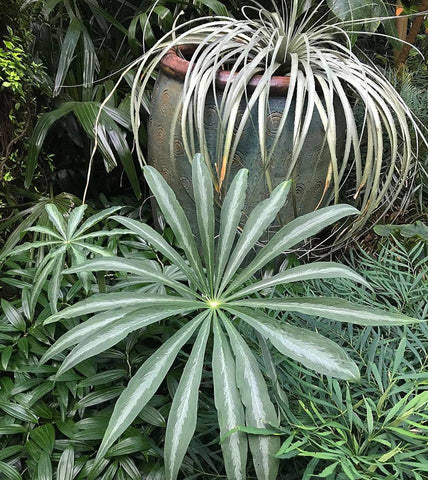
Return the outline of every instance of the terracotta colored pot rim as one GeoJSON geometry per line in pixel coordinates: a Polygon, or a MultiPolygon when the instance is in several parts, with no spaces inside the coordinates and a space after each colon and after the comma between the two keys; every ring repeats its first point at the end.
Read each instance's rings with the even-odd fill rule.
{"type": "MultiPolygon", "coordinates": [[[[191,62],[179,56],[176,49],[171,49],[165,54],[160,63],[161,70],[170,77],[180,80],[184,80],[191,62]]],[[[284,76],[272,76],[270,84],[270,94],[274,96],[279,96],[286,95],[290,81],[290,77],[284,76]]],[[[222,70],[217,73],[216,85],[220,90],[224,89],[231,76],[236,77],[236,73],[232,74],[230,71],[222,70]]],[[[196,47],[192,45],[184,45],[177,48],[184,55],[190,55],[194,52],[196,47]]],[[[248,90],[254,90],[262,77],[261,75],[255,75],[248,84],[248,90]]]]}

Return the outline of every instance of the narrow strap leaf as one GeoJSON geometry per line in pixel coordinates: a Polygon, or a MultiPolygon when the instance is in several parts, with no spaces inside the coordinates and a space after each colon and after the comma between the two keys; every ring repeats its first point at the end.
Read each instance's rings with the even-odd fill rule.
{"type": "Polygon", "coordinates": [[[332,320],[366,326],[393,326],[410,324],[422,321],[409,317],[403,314],[384,311],[368,306],[355,304],[338,298],[324,297],[302,297],[298,298],[276,299],[252,299],[230,302],[229,306],[232,308],[239,306],[255,308],[264,308],[274,310],[298,312],[304,314],[318,316],[332,320]]]}
{"type": "Polygon", "coordinates": [[[221,293],[224,289],[241,264],[248,253],[269,225],[271,224],[286,201],[288,192],[290,188],[291,182],[287,181],[277,186],[268,199],[261,202],[252,210],[245,225],[241,236],[232,254],[220,285],[219,293],[221,293]]]}
{"type": "MultiPolygon", "coordinates": [[[[279,426],[278,419],[273,405],[270,399],[265,381],[254,356],[249,347],[226,316],[220,310],[219,314],[227,330],[236,360],[236,366],[237,382],[242,401],[246,409],[246,427],[266,428],[270,425],[279,426]]],[[[250,435],[249,440],[250,448],[257,477],[264,480],[276,480],[280,461],[273,456],[280,447],[280,438],[273,436],[250,435]]]]}
{"type": "Polygon", "coordinates": [[[174,307],[167,308],[163,307],[146,310],[140,310],[131,312],[109,324],[101,327],[90,336],[80,342],[65,359],[62,363],[57,373],[57,377],[64,373],[74,366],[81,362],[98,354],[115,345],[133,331],[147,326],[151,324],[177,314],[183,313],[187,311],[186,309],[174,307]]]}
{"type": "Polygon", "coordinates": [[[57,229],[63,238],[64,239],[66,239],[66,224],[63,216],[59,211],[55,204],[50,203],[45,206],[45,208],[51,221],[57,229]]]}
{"type": "MultiPolygon", "coordinates": [[[[220,437],[222,438],[229,432],[237,427],[245,424],[244,409],[240,397],[236,381],[236,371],[235,364],[229,344],[220,326],[218,319],[214,317],[213,331],[214,329],[214,341],[212,365],[214,388],[214,398],[217,411],[220,430],[220,437]]],[[[241,432],[234,432],[226,437],[221,444],[225,466],[227,478],[231,480],[244,480],[246,477],[247,447],[247,439],[245,434],[241,432]]]]}
{"type": "Polygon", "coordinates": [[[241,297],[246,296],[258,291],[278,285],[301,281],[317,279],[340,278],[357,282],[371,288],[369,283],[360,275],[355,272],[350,268],[334,262],[318,262],[310,264],[295,267],[277,274],[267,279],[256,282],[232,295],[226,299],[229,301],[241,297]]]}
{"type": "MultiPolygon", "coordinates": [[[[45,353],[40,360],[39,364],[42,365],[52,358],[71,346],[76,344],[89,337],[101,328],[110,324],[130,313],[138,309],[138,307],[128,307],[112,311],[110,310],[95,315],[88,320],[76,326],[60,337],[45,353]]],[[[143,314],[146,310],[145,308],[142,312],[143,314]]]]}
{"type": "Polygon", "coordinates": [[[87,208],[87,205],[81,205],[81,206],[74,208],[70,214],[69,218],[68,219],[66,235],[67,235],[67,239],[70,240],[74,234],[78,226],[82,220],[84,215],[87,208]]]}
{"type": "Polygon", "coordinates": [[[194,434],[197,420],[198,396],[199,387],[201,379],[203,363],[207,341],[210,329],[211,319],[209,316],[204,322],[200,329],[198,336],[195,342],[190,356],[187,362],[174,397],[168,419],[166,431],[164,455],[165,455],[165,466],[166,480],[176,480],[181,465],[189,444],[194,434]]]}
{"type": "Polygon", "coordinates": [[[205,303],[186,299],[180,296],[164,295],[149,295],[132,292],[117,292],[119,293],[100,294],[94,295],[84,300],[62,310],[56,314],[49,317],[44,321],[44,324],[52,323],[61,319],[72,318],[83,315],[103,311],[112,308],[134,307],[136,308],[140,307],[165,306],[172,305],[192,309],[202,308],[206,307],[205,303]]]}
{"type": "Polygon", "coordinates": [[[359,371],[357,365],[353,362],[342,348],[332,341],[319,334],[281,322],[281,323],[260,312],[254,313],[254,311],[243,308],[232,308],[228,311],[236,315],[250,325],[273,344],[275,348],[283,354],[322,374],[332,376],[343,379],[355,381],[359,379],[359,371]]]}
{"type": "Polygon", "coordinates": [[[221,209],[220,220],[220,231],[217,250],[216,273],[216,289],[218,289],[225,268],[231,252],[241,217],[244,205],[247,185],[248,170],[242,168],[235,176],[227,193],[221,209]]]}
{"type": "Polygon", "coordinates": [[[326,227],[336,222],[346,216],[358,214],[358,210],[349,205],[335,205],[323,208],[297,218],[286,225],[279,230],[264,248],[260,250],[254,259],[233,281],[226,292],[230,292],[242,284],[270,261],[302,241],[314,235],[326,227]]]}
{"type": "Polygon", "coordinates": [[[155,168],[146,166],[144,169],[145,178],[159,205],[162,212],[177,238],[178,242],[183,249],[190,264],[195,270],[203,285],[206,285],[203,274],[201,262],[193,235],[187,218],[173,191],[168,185],[159,172],[155,168]]]}
{"type": "Polygon", "coordinates": [[[128,385],[117,401],[112,415],[98,452],[96,462],[102,459],[110,447],[115,441],[128,427],[156,392],[168,372],[178,353],[184,344],[189,340],[191,336],[200,324],[207,316],[209,312],[205,310],[184,326],[161,346],[139,369],[129,382],[128,385]]]}
{"type": "Polygon", "coordinates": [[[103,210],[93,215],[86,220],[76,232],[74,236],[75,238],[79,237],[93,226],[108,217],[122,208],[121,206],[114,206],[116,207],[111,207],[103,210]]]}
{"type": "Polygon", "coordinates": [[[136,235],[140,237],[151,245],[166,257],[184,273],[193,284],[200,285],[200,281],[189,266],[182,257],[178,254],[174,248],[169,245],[166,241],[158,232],[148,225],[126,217],[118,216],[113,216],[112,219],[120,223],[131,230],[136,235]]]}
{"type": "Polygon", "coordinates": [[[55,260],[56,263],[52,271],[52,275],[48,285],[48,297],[52,313],[57,313],[57,304],[60,293],[60,289],[62,276],[62,272],[64,264],[65,251],[55,260]]]}
{"type": "Polygon", "coordinates": [[[203,253],[203,257],[205,261],[210,288],[212,294],[214,265],[214,227],[215,223],[214,210],[214,206],[213,183],[209,171],[200,154],[198,154],[193,158],[192,167],[193,190],[195,199],[197,218],[203,253]]]}
{"type": "Polygon", "coordinates": [[[169,286],[178,292],[186,295],[195,296],[195,292],[181,283],[171,279],[162,273],[152,268],[151,264],[147,260],[133,259],[129,259],[118,257],[109,256],[107,257],[97,258],[86,261],[82,264],[66,270],[63,272],[66,273],[93,272],[98,271],[115,271],[131,273],[140,276],[145,281],[153,283],[158,283],[169,286]]]}

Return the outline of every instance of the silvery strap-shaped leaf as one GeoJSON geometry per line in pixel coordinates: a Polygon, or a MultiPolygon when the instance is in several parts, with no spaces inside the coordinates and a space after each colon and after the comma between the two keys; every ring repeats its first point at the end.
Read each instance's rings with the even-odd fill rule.
{"type": "Polygon", "coordinates": [[[65,252],[62,252],[55,260],[54,266],[53,268],[51,277],[49,281],[48,288],[48,297],[52,313],[57,313],[57,302],[60,294],[60,290],[62,275],[63,264],[65,256],[65,252]]]}
{"type": "Polygon", "coordinates": [[[400,313],[396,313],[384,311],[368,306],[355,304],[339,298],[321,297],[299,297],[301,298],[271,299],[251,299],[234,301],[229,304],[230,307],[241,306],[255,308],[264,308],[274,310],[296,312],[304,314],[318,316],[332,320],[366,326],[385,326],[404,325],[417,322],[417,320],[400,313]]]}
{"type": "Polygon", "coordinates": [[[176,236],[179,243],[191,265],[201,281],[202,286],[207,287],[203,273],[201,262],[193,235],[189,223],[181,206],[177,200],[173,191],[168,185],[159,172],[152,167],[144,167],[144,172],[145,178],[151,190],[154,194],[161,210],[171,228],[176,236]]]}
{"type": "Polygon", "coordinates": [[[216,271],[216,280],[215,285],[217,290],[220,284],[221,279],[232,249],[236,234],[240,221],[245,201],[247,184],[248,170],[242,168],[235,176],[226,195],[221,209],[220,220],[220,230],[217,248],[216,271]]]}
{"type": "Polygon", "coordinates": [[[213,292],[214,252],[214,227],[215,223],[213,185],[211,176],[206,165],[202,159],[201,155],[197,155],[193,158],[192,165],[192,169],[193,189],[195,200],[197,219],[205,264],[211,295],[213,292]]]}
{"type": "Polygon", "coordinates": [[[87,208],[87,205],[81,205],[81,206],[74,208],[70,214],[69,218],[68,218],[66,234],[67,235],[67,239],[70,240],[73,236],[78,226],[82,220],[84,216],[85,212],[87,208]]]}
{"type": "Polygon", "coordinates": [[[261,202],[252,210],[244,227],[243,231],[231,256],[223,277],[218,293],[222,292],[231,278],[235,273],[248,253],[254,246],[266,229],[273,221],[280,210],[286,202],[287,196],[291,183],[289,182],[284,182],[277,186],[268,199],[261,202]]]}
{"type": "Polygon", "coordinates": [[[113,216],[111,218],[125,226],[135,234],[154,247],[158,251],[171,261],[174,265],[182,271],[193,284],[197,285],[200,280],[186,262],[181,255],[179,255],[173,247],[171,247],[161,235],[148,225],[126,217],[118,216],[113,216]]]}
{"type": "MultiPolygon", "coordinates": [[[[103,312],[96,314],[88,320],[76,326],[60,337],[45,353],[40,360],[41,365],[45,363],[60,353],[67,348],[79,343],[92,335],[102,327],[107,326],[113,323],[117,320],[132,312],[136,311],[139,307],[128,307],[111,311],[103,312]]],[[[143,313],[146,310],[140,309],[143,313]]]]}
{"type": "Polygon", "coordinates": [[[230,292],[250,278],[254,273],[262,268],[270,261],[302,241],[316,234],[324,228],[347,216],[359,213],[357,209],[349,205],[336,205],[328,207],[322,208],[314,212],[303,215],[292,221],[280,229],[263,249],[260,249],[253,261],[235,278],[226,292],[230,292]]]}
{"type": "Polygon", "coordinates": [[[203,308],[206,303],[186,299],[181,297],[165,295],[149,295],[136,293],[118,292],[119,293],[97,294],[92,296],[76,304],[66,308],[53,315],[45,320],[44,324],[52,323],[62,319],[72,318],[83,315],[104,311],[106,310],[127,307],[132,307],[139,308],[157,306],[178,306],[191,309],[203,308]]]}
{"type": "MultiPolygon", "coordinates": [[[[220,430],[220,437],[222,438],[229,432],[235,428],[245,424],[245,417],[243,407],[236,382],[236,371],[235,364],[229,344],[222,330],[218,319],[214,318],[213,328],[214,332],[214,345],[213,350],[212,365],[214,388],[214,398],[217,411],[220,430]]],[[[246,477],[246,472],[247,452],[248,448],[246,435],[242,432],[237,431],[225,437],[221,444],[227,478],[231,480],[244,480],[246,477]]]]}
{"type": "Polygon", "coordinates": [[[119,257],[109,256],[110,257],[97,258],[86,261],[82,264],[66,270],[63,272],[66,273],[93,272],[98,271],[118,271],[130,273],[140,276],[149,283],[159,283],[169,286],[178,292],[185,295],[195,296],[195,292],[179,282],[172,280],[163,274],[163,273],[153,269],[149,261],[138,259],[128,259],[119,257]]]}
{"type": "MultiPolygon", "coordinates": [[[[250,427],[265,428],[270,425],[279,426],[277,414],[269,396],[266,384],[251,350],[226,316],[220,310],[219,314],[231,340],[231,344],[236,360],[236,368],[237,382],[242,401],[246,409],[246,425],[250,427]]],[[[272,436],[252,435],[248,439],[258,480],[276,480],[280,461],[273,456],[280,447],[280,438],[272,436]]]]}
{"type": "Polygon", "coordinates": [[[51,203],[50,203],[45,206],[45,208],[48,214],[50,220],[61,235],[64,240],[66,239],[66,224],[63,216],[59,211],[55,204],[51,203]]]}
{"type": "Polygon", "coordinates": [[[74,235],[75,238],[79,237],[84,234],[84,233],[95,225],[111,215],[116,212],[122,208],[121,206],[114,206],[116,207],[111,207],[101,211],[93,215],[86,220],[77,230],[74,235]]]}
{"type": "Polygon", "coordinates": [[[156,307],[128,313],[107,325],[102,326],[88,337],[84,339],[73,349],[62,363],[57,373],[58,377],[79,363],[100,353],[112,347],[125,338],[129,333],[174,315],[181,314],[189,311],[188,309],[176,307],[156,307]]]}
{"type": "Polygon", "coordinates": [[[181,465],[189,444],[193,436],[196,427],[197,415],[199,386],[201,379],[206,346],[211,324],[211,316],[206,319],[201,327],[195,342],[190,356],[187,362],[174,397],[168,419],[165,438],[165,446],[164,450],[165,464],[166,480],[176,480],[181,465]]]}
{"type": "Polygon", "coordinates": [[[332,341],[317,333],[311,332],[306,329],[296,327],[284,322],[276,320],[260,312],[243,308],[230,308],[230,312],[236,315],[250,325],[273,344],[275,348],[283,354],[291,358],[300,362],[307,367],[320,373],[338,378],[355,381],[359,379],[359,371],[357,366],[349,357],[344,350],[332,341]]]}
{"type": "Polygon", "coordinates": [[[295,282],[317,279],[338,278],[345,279],[359,283],[369,288],[371,288],[369,283],[360,275],[355,272],[350,268],[334,262],[317,262],[307,265],[303,265],[286,270],[266,279],[256,282],[228,297],[228,301],[249,295],[256,292],[279,285],[295,282]]]}
{"type": "Polygon", "coordinates": [[[120,396],[116,403],[106,431],[97,454],[97,461],[102,459],[110,447],[117,439],[128,427],[156,392],[168,372],[178,353],[182,347],[190,338],[202,321],[208,316],[209,312],[204,311],[184,326],[170,338],[153,354],[149,357],[130,380],[127,387],[120,396]]]}

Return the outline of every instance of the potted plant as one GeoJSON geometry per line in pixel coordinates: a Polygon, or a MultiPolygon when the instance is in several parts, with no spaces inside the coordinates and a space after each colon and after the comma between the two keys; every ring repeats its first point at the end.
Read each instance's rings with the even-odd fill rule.
{"type": "Polygon", "coordinates": [[[136,148],[141,163],[153,164],[169,182],[189,216],[194,216],[194,202],[190,186],[191,160],[199,150],[208,164],[219,204],[224,197],[234,173],[243,166],[250,170],[249,200],[244,210],[244,216],[283,180],[294,179],[292,200],[278,215],[278,223],[285,223],[292,217],[314,210],[321,205],[339,201],[340,187],[350,175],[354,182],[349,195],[362,212],[353,225],[353,231],[361,226],[379,205],[392,205],[405,182],[413,158],[414,140],[410,130],[422,135],[409,109],[394,88],[373,64],[361,61],[352,51],[347,29],[351,31],[351,22],[326,22],[319,12],[322,1],[317,7],[303,12],[299,0],[292,0],[290,8],[284,3],[279,7],[272,3],[272,13],[257,3],[242,8],[242,18],[207,17],[190,21],[175,28],[128,68],[137,68],[131,96],[131,113],[134,136],[138,139],[142,106],[150,112],[147,160],[137,141],[136,148]],[[150,105],[146,94],[150,80],[158,71],[150,105]],[[364,119],[358,123],[354,116],[355,104],[359,106],[364,119]]]}

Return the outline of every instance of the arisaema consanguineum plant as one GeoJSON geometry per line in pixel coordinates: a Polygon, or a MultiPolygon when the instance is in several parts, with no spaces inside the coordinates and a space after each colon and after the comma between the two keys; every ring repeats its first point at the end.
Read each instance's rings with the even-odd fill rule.
{"type": "Polygon", "coordinates": [[[359,211],[348,205],[329,206],[297,218],[281,228],[269,242],[250,261],[247,256],[286,202],[290,181],[282,183],[250,213],[241,234],[237,235],[246,193],[248,170],[241,170],[234,178],[222,206],[217,236],[214,208],[214,191],[209,171],[204,161],[198,154],[192,162],[193,188],[199,229],[200,253],[187,219],[173,192],[159,172],[151,167],[144,167],[145,177],[167,222],[173,231],[183,254],[174,249],[161,235],[148,225],[122,216],[111,217],[149,244],[185,275],[187,282],[178,282],[154,268],[149,260],[113,257],[95,258],[65,272],[72,273],[95,271],[118,271],[140,276],[143,281],[165,285],[167,293],[163,295],[146,292],[117,292],[94,295],[47,318],[45,324],[88,315],[92,316],[63,335],[43,356],[42,363],[57,357],[62,351],[73,347],[58,369],[58,377],[81,362],[115,345],[131,332],[183,313],[183,326],[162,344],[160,348],[146,360],[130,380],[117,402],[97,455],[96,464],[105,456],[113,444],[129,426],[157,391],[184,345],[195,337],[192,349],[173,399],[166,430],[164,453],[166,479],[175,480],[197,424],[198,394],[209,336],[213,336],[213,349],[211,353],[214,392],[227,479],[246,479],[247,444],[251,452],[258,479],[273,480],[277,478],[278,460],[274,455],[280,445],[278,436],[248,435],[241,431],[227,433],[239,426],[262,428],[279,426],[277,415],[255,355],[239,331],[240,322],[247,324],[267,340],[281,353],[320,373],[351,381],[359,378],[359,368],[343,349],[327,338],[315,332],[293,326],[286,318],[273,318],[271,311],[294,312],[362,325],[400,325],[417,321],[403,314],[386,312],[336,298],[319,297],[265,298],[260,293],[267,288],[286,283],[313,279],[344,278],[367,285],[362,277],[349,268],[333,262],[312,263],[285,270],[267,279],[256,279],[255,274],[271,261],[293,246],[331,224],[359,211]]]}
{"type": "MultiPolygon", "coordinates": [[[[49,302],[52,313],[57,312],[57,303],[60,295],[62,272],[66,266],[73,266],[86,261],[89,255],[109,256],[114,254],[111,250],[94,242],[94,240],[126,233],[125,229],[116,229],[112,230],[104,229],[93,230],[94,226],[100,227],[99,223],[122,207],[118,206],[102,210],[84,220],[87,205],[81,205],[71,210],[70,214],[65,218],[54,203],[47,203],[45,208],[50,224],[46,225],[38,225],[27,228],[26,231],[40,236],[37,240],[24,243],[15,247],[7,255],[11,257],[35,250],[41,254],[33,259],[37,269],[34,273],[34,282],[29,300],[29,317],[33,317],[38,298],[43,289],[47,289],[49,302]]],[[[86,293],[90,291],[91,283],[90,274],[86,272],[79,272],[78,276],[86,293]]]]}

